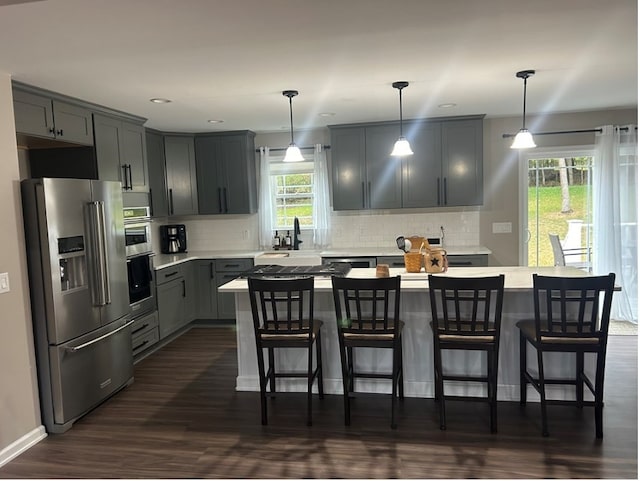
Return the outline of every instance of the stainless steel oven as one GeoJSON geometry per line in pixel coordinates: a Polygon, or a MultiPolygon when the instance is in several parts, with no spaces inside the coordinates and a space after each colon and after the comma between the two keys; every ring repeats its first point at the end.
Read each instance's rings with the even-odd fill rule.
{"type": "Polygon", "coordinates": [[[125,235],[126,253],[127,257],[152,252],[151,231],[151,224],[149,207],[132,207],[123,209],[125,235]]]}
{"type": "Polygon", "coordinates": [[[153,264],[153,254],[147,253],[134,256],[127,259],[127,266],[129,293],[129,302],[132,316],[136,316],[156,309],[157,303],[155,295],[155,284],[153,264]]]}
{"type": "Polygon", "coordinates": [[[129,300],[132,316],[136,316],[156,309],[155,286],[153,263],[150,211],[149,207],[128,207],[123,209],[127,265],[129,300]]]}

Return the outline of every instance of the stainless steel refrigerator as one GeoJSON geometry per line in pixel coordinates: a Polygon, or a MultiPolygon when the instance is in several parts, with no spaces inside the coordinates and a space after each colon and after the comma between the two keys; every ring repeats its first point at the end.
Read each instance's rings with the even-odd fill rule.
{"type": "Polygon", "coordinates": [[[48,432],[60,433],[69,429],[76,420],[133,380],[133,365],[130,323],[128,319],[129,305],[121,187],[120,183],[78,179],[44,179],[27,179],[21,184],[28,257],[30,287],[42,417],[48,432]]]}

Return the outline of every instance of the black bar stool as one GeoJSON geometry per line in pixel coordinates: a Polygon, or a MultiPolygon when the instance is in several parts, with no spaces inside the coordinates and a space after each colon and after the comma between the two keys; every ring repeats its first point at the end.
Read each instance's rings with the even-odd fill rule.
{"type": "Polygon", "coordinates": [[[317,379],[319,398],[323,399],[323,386],[321,349],[321,321],[314,320],[314,281],[312,277],[289,279],[261,279],[248,277],[248,284],[253,319],[257,353],[261,406],[261,420],[263,425],[267,425],[266,388],[269,381],[271,394],[276,392],[276,378],[307,378],[307,425],[312,426],[312,388],[314,380],[317,379]],[[276,370],[274,350],[283,348],[306,348],[308,352],[307,370],[303,372],[285,372],[276,370]],[[264,348],[268,350],[268,369],[265,374],[264,348]],[[316,346],[316,367],[313,369],[313,346],[314,342],[316,346]]]}
{"type": "Polygon", "coordinates": [[[490,426],[492,434],[497,432],[497,389],[498,359],[504,283],[504,275],[479,278],[458,278],[429,275],[428,279],[432,318],[431,324],[434,341],[434,353],[435,397],[440,403],[440,429],[446,430],[445,399],[467,399],[488,401],[490,408],[490,426]],[[487,355],[487,371],[485,375],[453,375],[443,373],[442,350],[464,350],[485,351],[487,355]],[[482,382],[487,384],[487,396],[481,397],[445,396],[444,385],[445,380],[482,382]]]}

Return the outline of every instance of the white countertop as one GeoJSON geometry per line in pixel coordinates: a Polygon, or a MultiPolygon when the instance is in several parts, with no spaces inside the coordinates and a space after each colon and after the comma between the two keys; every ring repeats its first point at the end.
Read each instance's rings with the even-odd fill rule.
{"type": "MultiPolygon", "coordinates": [[[[157,254],[154,259],[154,269],[161,269],[192,260],[203,259],[244,258],[254,258],[268,252],[290,252],[285,250],[281,251],[249,250],[244,250],[212,250],[190,251],[186,253],[176,254],[157,254]]],[[[313,250],[309,249],[303,249],[299,251],[295,251],[297,255],[318,255],[321,257],[365,257],[402,256],[403,252],[398,249],[374,248],[354,249],[341,248],[339,249],[313,250]]],[[[445,248],[449,255],[485,255],[492,254],[490,250],[483,246],[453,246],[445,248]]]]}
{"type": "MultiPolygon", "coordinates": [[[[451,267],[446,273],[434,275],[453,277],[482,277],[495,276],[501,274],[505,274],[505,290],[515,291],[520,290],[528,290],[532,288],[532,274],[536,273],[541,275],[575,277],[583,277],[591,275],[584,271],[573,267],[537,267],[509,266],[505,267],[451,267]]],[[[428,285],[428,274],[424,272],[418,273],[407,273],[404,268],[390,268],[390,276],[401,275],[401,287],[403,291],[423,291],[428,285]]],[[[248,288],[246,279],[236,279],[218,288],[221,292],[247,292],[248,288]]],[[[376,268],[354,268],[349,272],[348,277],[365,278],[375,277],[376,268]]],[[[331,291],[331,278],[315,277],[315,291],[331,291]]]]}

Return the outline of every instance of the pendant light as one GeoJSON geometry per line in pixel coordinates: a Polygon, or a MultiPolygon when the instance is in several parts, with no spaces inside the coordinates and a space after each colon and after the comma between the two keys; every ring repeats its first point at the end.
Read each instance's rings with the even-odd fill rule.
{"type": "Polygon", "coordinates": [[[396,142],[395,142],[391,156],[403,156],[412,155],[413,152],[407,139],[403,136],[402,123],[403,118],[402,115],[402,89],[408,86],[410,84],[405,81],[397,81],[392,84],[392,87],[398,89],[399,93],[400,117],[400,136],[396,142]]]}
{"type": "Polygon", "coordinates": [[[294,90],[286,90],[282,92],[283,96],[289,97],[290,118],[290,122],[291,142],[289,146],[286,151],[285,157],[282,162],[297,162],[304,161],[303,157],[300,150],[294,142],[293,129],[292,101],[293,97],[298,95],[298,91],[294,90]]]}
{"type": "Polygon", "coordinates": [[[522,127],[515,137],[511,147],[513,149],[520,149],[536,147],[536,145],[530,132],[525,126],[526,102],[526,93],[527,79],[535,74],[535,70],[524,70],[516,73],[516,78],[522,78],[524,82],[524,95],[523,110],[522,127]]]}

